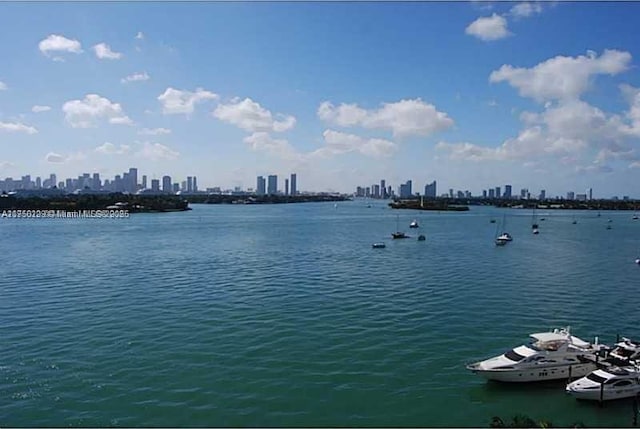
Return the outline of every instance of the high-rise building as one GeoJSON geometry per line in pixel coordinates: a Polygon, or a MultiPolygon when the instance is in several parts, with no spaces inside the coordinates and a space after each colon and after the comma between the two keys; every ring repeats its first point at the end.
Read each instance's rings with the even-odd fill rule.
{"type": "Polygon", "coordinates": [[[128,174],[129,172],[129,181],[128,188],[127,190],[132,193],[136,193],[138,186],[138,172],[137,168],[130,168],[128,174]]]}
{"type": "Polygon", "coordinates": [[[265,195],[266,191],[266,181],[263,176],[259,176],[257,177],[256,194],[259,195],[265,195]]]}
{"type": "Polygon", "coordinates": [[[411,180],[407,180],[406,184],[401,184],[400,186],[399,195],[400,193],[400,198],[410,198],[412,195],[412,182],[411,180]]]}
{"type": "Polygon", "coordinates": [[[495,198],[495,189],[492,188],[488,190],[488,198],[492,199],[495,198]]]}
{"type": "Polygon", "coordinates": [[[425,185],[424,196],[428,198],[435,198],[437,194],[436,183],[435,179],[432,183],[425,185]]]}
{"type": "Polygon", "coordinates": [[[385,199],[389,196],[387,196],[386,187],[386,183],[384,179],[383,178],[380,182],[380,189],[381,193],[380,198],[385,199]]]}
{"type": "Polygon", "coordinates": [[[380,198],[380,185],[376,184],[375,183],[372,187],[372,197],[378,199],[376,198],[380,198]]]}
{"type": "Polygon", "coordinates": [[[193,175],[192,192],[196,193],[198,189],[197,184],[197,177],[193,175]]]}
{"type": "Polygon", "coordinates": [[[545,200],[546,198],[546,190],[542,189],[539,196],[539,200],[545,200]]]}
{"type": "Polygon", "coordinates": [[[285,195],[289,195],[289,179],[285,179],[285,195]]]}
{"type": "Polygon", "coordinates": [[[483,198],[485,198],[486,200],[487,196],[487,190],[483,190],[482,192],[483,198]]]}
{"type": "Polygon", "coordinates": [[[498,185],[498,187],[495,187],[495,198],[501,198],[501,189],[498,185]]]}
{"type": "Polygon", "coordinates": [[[51,187],[56,186],[57,179],[55,174],[51,173],[49,178],[50,184],[51,187]]]}
{"type": "Polygon", "coordinates": [[[292,173],[290,177],[290,181],[291,195],[293,196],[297,195],[298,191],[297,190],[297,177],[296,173],[292,173]]]}
{"type": "Polygon", "coordinates": [[[566,199],[569,200],[574,200],[575,196],[575,195],[573,191],[569,191],[568,193],[567,191],[566,199]]]}
{"type": "Polygon", "coordinates": [[[164,175],[162,179],[162,188],[163,192],[170,193],[172,193],[172,184],[171,177],[167,175],[164,175]]]}
{"type": "Polygon", "coordinates": [[[192,193],[193,191],[193,178],[192,176],[188,176],[187,179],[187,185],[186,189],[187,193],[192,193]]]}
{"type": "Polygon", "coordinates": [[[95,190],[100,190],[102,187],[102,185],[99,173],[94,173],[92,179],[92,184],[91,188],[95,190]]]}
{"type": "Polygon", "coordinates": [[[269,195],[273,195],[277,193],[277,175],[269,175],[268,178],[267,188],[267,192],[269,195]]]}
{"type": "Polygon", "coordinates": [[[152,179],[151,182],[151,190],[157,192],[161,191],[160,190],[160,183],[159,179],[152,179]]]}
{"type": "Polygon", "coordinates": [[[512,195],[512,186],[510,185],[505,185],[504,198],[507,199],[511,199],[512,195]]]}
{"type": "Polygon", "coordinates": [[[180,190],[180,184],[178,183],[173,183],[172,190],[174,191],[172,192],[177,194],[180,190]]]}
{"type": "Polygon", "coordinates": [[[147,177],[148,176],[144,175],[142,177],[142,187],[143,189],[147,189],[147,177]]]}
{"type": "Polygon", "coordinates": [[[38,176],[37,178],[36,176],[35,185],[36,189],[40,189],[42,186],[41,178],[38,176]]]}
{"type": "Polygon", "coordinates": [[[591,200],[593,199],[592,188],[589,188],[588,191],[588,199],[591,200]]]}

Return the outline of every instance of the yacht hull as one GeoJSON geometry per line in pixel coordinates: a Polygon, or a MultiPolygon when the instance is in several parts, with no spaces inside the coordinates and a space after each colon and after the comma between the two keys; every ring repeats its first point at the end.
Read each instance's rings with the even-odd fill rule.
{"type": "Polygon", "coordinates": [[[596,365],[591,363],[582,363],[580,364],[532,368],[516,369],[483,369],[473,365],[468,367],[471,371],[488,380],[504,382],[531,382],[566,379],[570,377],[573,379],[582,377],[597,369],[596,365]]]}
{"type": "Polygon", "coordinates": [[[602,400],[601,397],[601,392],[599,388],[575,390],[569,388],[565,389],[567,393],[580,400],[605,401],[628,398],[634,397],[640,393],[640,388],[636,385],[634,386],[626,387],[622,387],[615,389],[604,389],[602,392],[602,400]]]}

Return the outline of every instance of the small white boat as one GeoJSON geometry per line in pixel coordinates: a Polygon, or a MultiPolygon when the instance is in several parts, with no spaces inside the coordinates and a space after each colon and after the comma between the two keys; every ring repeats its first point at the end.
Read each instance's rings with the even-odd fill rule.
{"type": "Polygon", "coordinates": [[[640,258],[637,258],[635,261],[636,264],[640,265],[640,258]]]}
{"type": "Polygon", "coordinates": [[[409,228],[418,228],[419,226],[417,220],[414,219],[411,223],[410,222],[409,228]]]}
{"type": "Polygon", "coordinates": [[[384,248],[386,247],[385,243],[373,243],[372,246],[372,248],[378,249],[380,248],[384,248]]]}
{"type": "Polygon", "coordinates": [[[607,355],[606,361],[618,366],[625,366],[640,364],[640,342],[630,340],[629,338],[624,337],[614,345],[607,355]]]}
{"type": "Polygon", "coordinates": [[[571,335],[568,327],[547,332],[531,334],[532,342],[528,345],[521,345],[498,356],[468,365],[467,369],[487,379],[505,382],[529,382],[582,377],[596,369],[595,356],[600,347],[597,343],[593,345],[571,335]]]}
{"type": "Polygon", "coordinates": [[[634,397],[640,393],[640,372],[639,368],[628,367],[622,368],[613,366],[608,368],[596,370],[586,376],[572,382],[566,386],[566,392],[578,399],[601,401],[605,401],[625,398],[634,397]]]}
{"type": "Polygon", "coordinates": [[[539,230],[536,228],[532,230],[532,233],[535,235],[539,234],[539,230]]]}

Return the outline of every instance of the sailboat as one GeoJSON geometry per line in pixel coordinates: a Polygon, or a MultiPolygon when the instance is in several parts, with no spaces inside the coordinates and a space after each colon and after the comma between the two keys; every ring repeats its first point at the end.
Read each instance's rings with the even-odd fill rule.
{"type": "Polygon", "coordinates": [[[404,232],[400,232],[399,229],[399,215],[397,215],[397,223],[396,232],[394,233],[392,233],[392,238],[395,239],[410,238],[404,232]]]}
{"type": "Polygon", "coordinates": [[[533,209],[532,220],[532,233],[535,235],[539,234],[538,225],[536,221],[536,216],[535,209],[536,211],[536,207],[535,205],[533,209]]]}
{"type": "MultiPolygon", "coordinates": [[[[503,246],[507,244],[508,242],[512,241],[512,238],[508,232],[504,232],[500,235],[495,239],[495,244],[498,246],[503,246]]],[[[506,226],[506,214],[503,218],[502,226],[503,230],[504,231],[504,230],[506,226]]],[[[496,235],[499,230],[500,226],[500,224],[497,225],[496,233],[496,235]]]]}

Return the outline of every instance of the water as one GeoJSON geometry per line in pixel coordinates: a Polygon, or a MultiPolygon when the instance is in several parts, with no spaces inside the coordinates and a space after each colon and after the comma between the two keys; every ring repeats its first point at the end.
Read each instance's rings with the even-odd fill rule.
{"type": "Polygon", "coordinates": [[[637,289],[640,221],[631,221],[632,212],[604,212],[599,219],[594,212],[539,211],[540,235],[531,234],[531,211],[473,207],[469,213],[393,211],[380,202],[357,202],[247,206],[194,206],[190,213],[136,214],[125,220],[90,219],[2,220],[0,299],[0,426],[487,426],[494,414],[507,419],[518,413],[552,421],[556,427],[582,421],[588,426],[631,426],[631,402],[607,403],[604,408],[566,396],[563,383],[519,386],[489,383],[465,370],[464,364],[497,354],[526,340],[529,333],[567,325],[581,338],[612,343],[617,333],[637,338],[637,289]],[[502,220],[504,212],[514,241],[501,248],[493,245],[496,228],[488,219],[502,220]],[[389,240],[398,220],[411,239],[389,240]],[[372,242],[386,241],[387,249],[371,249],[372,242]],[[408,230],[408,223],[416,218],[421,229],[408,230]],[[419,233],[428,235],[425,242],[415,240],[419,233]]]}

